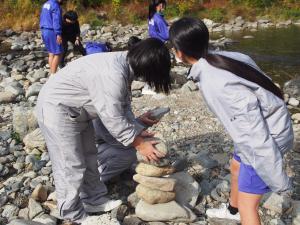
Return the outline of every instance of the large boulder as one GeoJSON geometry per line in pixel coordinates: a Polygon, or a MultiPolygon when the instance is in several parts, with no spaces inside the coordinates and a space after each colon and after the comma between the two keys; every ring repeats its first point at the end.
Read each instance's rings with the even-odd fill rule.
{"type": "Polygon", "coordinates": [[[173,174],[175,172],[175,168],[171,166],[163,167],[158,167],[144,163],[139,163],[137,167],[136,168],[136,172],[141,175],[145,176],[154,177],[161,177],[167,175],[173,174]]]}
{"type": "Polygon", "coordinates": [[[146,202],[150,204],[166,203],[171,201],[174,200],[175,200],[175,193],[173,192],[167,192],[149,188],[140,184],[136,187],[136,192],[139,198],[143,199],[146,202]]]}
{"type": "Polygon", "coordinates": [[[183,222],[187,222],[187,223],[195,221],[197,217],[196,216],[189,208],[180,206],[177,202],[173,201],[167,203],[151,205],[141,200],[137,205],[135,212],[138,217],[145,221],[152,222],[158,221],[162,222],[164,221],[183,222]]]}
{"type": "Polygon", "coordinates": [[[16,133],[19,134],[21,140],[22,139],[23,139],[27,133],[34,131],[38,126],[38,125],[35,113],[33,108],[28,108],[21,106],[19,107],[15,107],[13,114],[13,128],[16,133]]]}

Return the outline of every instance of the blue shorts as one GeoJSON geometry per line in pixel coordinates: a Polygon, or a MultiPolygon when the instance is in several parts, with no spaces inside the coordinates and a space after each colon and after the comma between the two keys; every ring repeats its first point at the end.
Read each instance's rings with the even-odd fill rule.
{"type": "Polygon", "coordinates": [[[240,158],[235,152],[233,156],[233,157],[236,161],[240,162],[240,170],[238,180],[238,188],[240,192],[244,192],[246,193],[262,195],[271,191],[270,189],[265,183],[258,175],[252,166],[242,163],[240,158]]]}
{"type": "Polygon", "coordinates": [[[54,54],[54,55],[58,55],[62,53],[63,53],[63,47],[61,43],[61,45],[57,44],[56,39],[57,41],[56,35],[54,31],[55,30],[47,29],[42,29],[42,38],[46,48],[48,52],[54,54]]]}

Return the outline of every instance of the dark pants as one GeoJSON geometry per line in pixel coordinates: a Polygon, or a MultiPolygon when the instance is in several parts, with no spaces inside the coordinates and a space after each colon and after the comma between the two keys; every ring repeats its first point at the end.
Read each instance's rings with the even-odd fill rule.
{"type": "Polygon", "coordinates": [[[75,45],[76,38],[63,37],[63,43],[62,43],[64,51],[63,54],[60,65],[62,67],[66,66],[65,65],[65,56],[67,55],[68,49],[68,42],[71,42],[73,45],[74,50],[79,52],[84,56],[86,55],[86,51],[81,42],[79,42],[79,45],[75,45]]]}

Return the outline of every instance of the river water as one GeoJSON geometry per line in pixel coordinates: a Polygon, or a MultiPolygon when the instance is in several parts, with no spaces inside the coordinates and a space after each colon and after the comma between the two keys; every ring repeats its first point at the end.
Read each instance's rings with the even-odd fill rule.
{"type": "Polygon", "coordinates": [[[291,27],[278,29],[274,28],[260,30],[255,32],[247,31],[236,33],[226,33],[220,34],[239,42],[226,47],[226,50],[242,52],[251,56],[265,73],[272,77],[274,81],[282,85],[285,82],[300,75],[300,27],[294,26],[289,26],[291,27]],[[248,39],[244,38],[246,36],[253,36],[253,38],[248,39]]]}

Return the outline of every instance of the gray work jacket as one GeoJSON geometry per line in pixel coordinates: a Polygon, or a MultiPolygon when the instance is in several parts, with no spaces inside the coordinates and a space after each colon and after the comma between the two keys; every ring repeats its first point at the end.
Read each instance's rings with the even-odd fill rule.
{"type": "Polygon", "coordinates": [[[76,60],[71,63],[49,79],[42,89],[39,96],[39,101],[58,107],[62,107],[69,113],[73,120],[80,122],[84,120],[88,121],[99,117],[105,127],[114,138],[125,146],[129,146],[133,142],[135,138],[143,129],[135,120],[134,116],[131,109],[131,84],[134,77],[126,60],[127,52],[114,52],[112,53],[103,53],[90,55],[76,60]]]}
{"type": "MultiPolygon", "coordinates": [[[[283,167],[283,156],[286,151],[292,148],[294,136],[290,116],[285,103],[275,95],[256,84],[239,77],[230,72],[211,66],[205,59],[201,58],[197,63],[193,65],[189,77],[197,83],[208,106],[213,113],[217,116],[224,126],[233,140],[237,155],[241,158],[242,162],[253,167],[257,173],[270,188],[273,192],[279,192],[284,191],[290,188],[291,183],[283,167]]],[[[222,51],[224,52],[214,52],[211,54],[220,54],[243,62],[261,71],[251,58],[241,53],[222,51]]]]}

